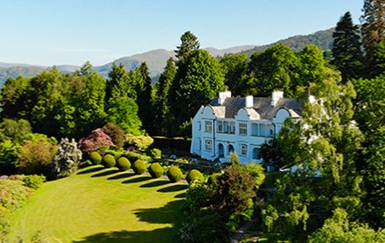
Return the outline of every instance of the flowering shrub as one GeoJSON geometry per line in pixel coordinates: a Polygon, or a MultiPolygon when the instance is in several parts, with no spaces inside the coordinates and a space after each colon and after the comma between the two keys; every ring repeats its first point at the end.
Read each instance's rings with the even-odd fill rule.
{"type": "Polygon", "coordinates": [[[102,149],[107,149],[115,146],[112,141],[110,136],[107,135],[102,129],[98,128],[98,129],[93,130],[89,136],[84,138],[80,139],[79,143],[82,151],[88,153],[102,149]]]}

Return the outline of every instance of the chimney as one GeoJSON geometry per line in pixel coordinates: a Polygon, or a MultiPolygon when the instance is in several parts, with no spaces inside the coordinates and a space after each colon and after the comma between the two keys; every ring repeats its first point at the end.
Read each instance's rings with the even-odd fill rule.
{"type": "Polygon", "coordinates": [[[272,96],[271,106],[276,106],[277,102],[278,104],[279,99],[283,98],[283,92],[281,91],[273,91],[272,96]]]}
{"type": "Polygon", "coordinates": [[[226,98],[231,98],[231,91],[226,91],[222,92],[219,92],[219,98],[218,102],[220,105],[224,105],[223,104],[226,98]]]}
{"type": "Polygon", "coordinates": [[[254,106],[254,100],[253,96],[249,95],[250,96],[246,96],[246,103],[245,101],[246,105],[245,103],[246,108],[250,108],[254,106]]]}

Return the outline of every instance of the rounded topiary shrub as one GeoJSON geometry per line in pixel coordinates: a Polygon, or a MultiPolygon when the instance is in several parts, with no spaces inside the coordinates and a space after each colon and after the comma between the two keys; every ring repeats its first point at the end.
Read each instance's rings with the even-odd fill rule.
{"type": "Polygon", "coordinates": [[[168,171],[167,174],[168,177],[171,182],[177,182],[181,180],[183,176],[183,174],[179,167],[175,166],[171,166],[168,171]]]}
{"type": "Polygon", "coordinates": [[[145,173],[147,169],[146,166],[145,162],[141,160],[136,160],[133,165],[133,169],[136,174],[141,174],[145,173]]]}
{"type": "Polygon", "coordinates": [[[202,173],[199,170],[193,169],[190,171],[189,172],[186,177],[187,182],[189,182],[189,183],[196,180],[199,181],[204,181],[204,177],[202,173]]]}
{"type": "Polygon", "coordinates": [[[160,177],[164,174],[164,170],[162,166],[158,163],[154,163],[149,167],[149,171],[150,175],[154,178],[158,178],[160,177]]]}
{"type": "Polygon", "coordinates": [[[90,158],[93,164],[97,165],[101,163],[102,161],[102,156],[97,152],[95,151],[90,154],[90,158]]]}
{"type": "Polygon", "coordinates": [[[103,157],[103,161],[105,165],[105,166],[110,168],[115,166],[116,162],[116,161],[113,155],[109,154],[108,154],[103,157]]]}
{"type": "Polygon", "coordinates": [[[119,169],[123,170],[124,171],[128,170],[129,168],[130,170],[131,165],[130,161],[126,158],[124,157],[120,157],[118,160],[118,165],[119,169]]]}

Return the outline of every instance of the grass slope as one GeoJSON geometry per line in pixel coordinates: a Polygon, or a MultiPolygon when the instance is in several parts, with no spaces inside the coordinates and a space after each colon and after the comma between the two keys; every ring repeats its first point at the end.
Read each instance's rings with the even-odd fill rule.
{"type": "Polygon", "coordinates": [[[28,239],[34,232],[41,231],[45,235],[56,242],[172,242],[178,242],[177,237],[176,226],[181,220],[182,216],[180,210],[187,184],[181,183],[171,183],[165,178],[153,179],[148,175],[135,175],[131,172],[118,172],[116,168],[106,169],[100,166],[92,166],[82,170],[76,175],[60,180],[45,183],[22,208],[15,213],[12,228],[12,236],[24,236],[28,239]]]}

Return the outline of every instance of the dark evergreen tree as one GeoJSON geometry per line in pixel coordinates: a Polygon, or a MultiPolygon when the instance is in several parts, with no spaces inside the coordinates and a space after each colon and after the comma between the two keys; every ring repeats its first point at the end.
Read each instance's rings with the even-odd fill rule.
{"type": "Polygon", "coordinates": [[[333,57],[332,64],[334,64],[341,73],[342,77],[342,81],[345,82],[349,80],[358,78],[362,76],[362,69],[363,53],[361,49],[360,35],[358,26],[353,24],[352,18],[350,12],[347,12],[339,21],[333,33],[333,46],[332,51],[333,57]]]}
{"type": "Polygon", "coordinates": [[[146,62],[143,62],[135,71],[135,88],[137,97],[136,102],[139,108],[138,114],[143,124],[143,128],[149,133],[151,134],[152,132],[153,119],[154,117],[152,113],[152,87],[151,80],[146,62]]]}
{"type": "Polygon", "coordinates": [[[177,50],[175,51],[176,55],[180,62],[185,62],[194,51],[199,49],[200,48],[200,44],[197,37],[189,31],[186,31],[181,37],[181,45],[177,47],[177,50]]]}
{"type": "Polygon", "coordinates": [[[159,79],[155,105],[156,111],[156,117],[155,121],[156,127],[154,133],[162,135],[169,135],[174,127],[173,116],[170,110],[170,104],[169,95],[171,91],[172,84],[175,78],[177,70],[175,64],[174,60],[172,58],[168,59],[168,60],[165,68],[159,79]]]}

